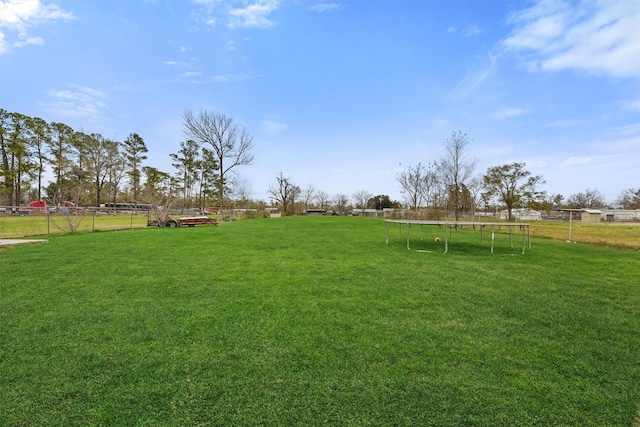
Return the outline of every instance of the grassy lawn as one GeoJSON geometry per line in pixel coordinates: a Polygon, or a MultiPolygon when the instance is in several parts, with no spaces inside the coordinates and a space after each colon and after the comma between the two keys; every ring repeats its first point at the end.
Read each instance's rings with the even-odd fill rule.
{"type": "Polygon", "coordinates": [[[389,245],[385,244],[385,225],[378,219],[343,217],[298,217],[233,222],[214,227],[139,229],[46,237],[50,243],[0,250],[0,426],[55,425],[190,426],[201,425],[303,425],[618,426],[638,426],[640,414],[640,258],[637,252],[565,243],[534,237],[531,250],[520,256],[504,256],[520,251],[517,239],[512,250],[504,234],[496,238],[496,257],[489,254],[489,238],[480,245],[476,230],[455,230],[448,255],[439,253],[444,242],[434,243],[434,231],[425,229],[425,241],[412,234],[412,248],[434,252],[406,251],[406,239],[392,226],[389,245]]]}

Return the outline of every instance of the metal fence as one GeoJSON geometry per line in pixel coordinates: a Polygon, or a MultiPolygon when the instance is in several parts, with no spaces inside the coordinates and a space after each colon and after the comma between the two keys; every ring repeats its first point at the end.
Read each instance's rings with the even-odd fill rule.
{"type": "Polygon", "coordinates": [[[0,206],[0,238],[15,238],[79,232],[119,230],[146,227],[149,219],[149,212],[145,210],[120,210],[105,208],[46,208],[42,209],[36,208],[9,206],[0,206]]]}

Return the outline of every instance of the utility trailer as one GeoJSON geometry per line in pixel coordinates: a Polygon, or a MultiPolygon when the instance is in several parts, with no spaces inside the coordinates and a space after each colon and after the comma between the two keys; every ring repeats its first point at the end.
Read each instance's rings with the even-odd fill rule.
{"type": "Polygon", "coordinates": [[[212,225],[217,226],[218,224],[216,219],[206,216],[195,216],[191,217],[184,217],[176,219],[172,218],[168,218],[166,221],[156,220],[148,220],[148,226],[169,227],[178,227],[185,226],[192,227],[196,225],[212,225]]]}

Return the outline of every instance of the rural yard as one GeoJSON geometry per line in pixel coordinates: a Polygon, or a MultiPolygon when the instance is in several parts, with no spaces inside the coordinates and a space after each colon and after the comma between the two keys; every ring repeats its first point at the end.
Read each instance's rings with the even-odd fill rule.
{"type": "Polygon", "coordinates": [[[387,245],[383,220],[347,217],[295,217],[222,223],[217,227],[127,229],[120,231],[46,236],[49,243],[0,249],[0,343],[2,425],[468,425],[636,425],[640,414],[640,368],[636,360],[640,350],[640,282],[637,275],[640,265],[637,251],[571,243],[533,235],[531,249],[521,256],[505,234],[496,235],[496,256],[489,255],[487,242],[479,243],[477,229],[453,229],[448,254],[440,254],[444,243],[428,230],[407,249],[404,231],[392,227],[387,245]]]}

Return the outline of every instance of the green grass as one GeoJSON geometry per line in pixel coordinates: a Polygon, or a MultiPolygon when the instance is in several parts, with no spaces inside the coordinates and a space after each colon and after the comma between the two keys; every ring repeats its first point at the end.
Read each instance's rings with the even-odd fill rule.
{"type": "Polygon", "coordinates": [[[152,228],[47,237],[50,243],[0,250],[0,425],[120,425],[124,426],[257,425],[394,425],[529,426],[533,425],[630,426],[637,422],[640,408],[640,260],[637,253],[535,238],[525,256],[503,256],[519,252],[520,240],[510,249],[506,235],[496,237],[496,256],[489,255],[488,238],[480,245],[477,231],[455,230],[449,253],[444,256],[425,227],[425,240],[412,239],[412,248],[435,252],[407,251],[405,238],[392,226],[387,246],[383,221],[363,218],[301,217],[224,223],[220,226],[171,229],[152,228]]]}

